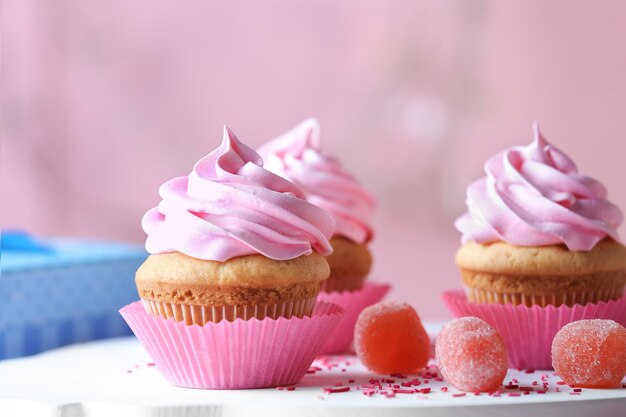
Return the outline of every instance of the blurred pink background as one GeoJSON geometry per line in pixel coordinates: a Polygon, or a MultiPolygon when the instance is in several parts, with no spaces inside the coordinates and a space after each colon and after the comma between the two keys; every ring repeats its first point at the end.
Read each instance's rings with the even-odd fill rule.
{"type": "Polygon", "coordinates": [[[227,123],[246,144],[256,147],[312,115],[321,121],[324,151],[338,157],[378,198],[373,278],[395,284],[391,297],[411,302],[425,319],[448,317],[438,298],[443,289],[461,286],[452,257],[460,241],[452,221],[464,211],[465,185],[482,174],[483,160],[508,146],[528,144],[532,139],[531,122],[537,118],[546,137],[576,160],[581,173],[601,179],[609,189],[611,200],[626,209],[625,165],[626,141],[626,3],[619,1],[578,2],[566,1],[362,1],[357,4],[327,0],[254,2],[156,1],[5,0],[2,7],[2,141],[1,146],[2,226],[20,227],[41,235],[60,235],[142,242],[141,215],[159,201],[157,189],[166,179],[189,173],[194,163],[220,143],[222,124],[227,123]]]}

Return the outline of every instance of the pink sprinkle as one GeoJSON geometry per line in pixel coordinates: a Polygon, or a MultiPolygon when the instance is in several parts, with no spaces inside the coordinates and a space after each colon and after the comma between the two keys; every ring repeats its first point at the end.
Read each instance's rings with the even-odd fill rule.
{"type": "Polygon", "coordinates": [[[322,371],[323,369],[317,366],[311,366],[307,371],[307,373],[315,373],[319,371],[322,371]]]}
{"type": "Polygon", "coordinates": [[[421,381],[418,379],[413,379],[408,381],[400,383],[401,386],[409,387],[412,386],[416,386],[421,385],[421,381]]]}
{"type": "Polygon", "coordinates": [[[155,365],[155,363],[151,362],[149,363],[147,363],[146,366],[149,367],[154,367],[155,365]]]}
{"type": "Polygon", "coordinates": [[[446,387],[442,387],[441,390],[443,392],[448,392],[448,388],[446,387]]]}
{"type": "Polygon", "coordinates": [[[512,383],[517,384],[519,381],[518,380],[513,378],[511,382],[512,383]]]}
{"type": "Polygon", "coordinates": [[[578,393],[579,393],[583,390],[579,388],[575,388],[574,390],[573,388],[573,392],[578,393]]]}
{"type": "Polygon", "coordinates": [[[438,376],[439,376],[437,372],[431,372],[427,371],[422,373],[421,374],[423,378],[431,378],[429,379],[435,378],[438,376]]]}
{"type": "Polygon", "coordinates": [[[512,385],[510,382],[509,385],[506,386],[505,389],[517,389],[520,387],[517,385],[512,385]]]}
{"type": "MultiPolygon", "coordinates": [[[[427,394],[431,392],[431,388],[430,387],[428,388],[424,388],[419,390],[419,392],[423,394],[427,394]]],[[[447,392],[447,388],[446,387],[442,387],[442,391],[444,391],[445,392],[446,390],[447,392]],[[444,388],[446,388],[445,390],[443,389],[444,388]]]]}
{"type": "Polygon", "coordinates": [[[527,369],[529,370],[525,370],[526,375],[527,374],[531,374],[535,373],[535,370],[533,369],[527,369]]]}
{"type": "Polygon", "coordinates": [[[538,381],[532,381],[532,385],[534,386],[538,385],[538,381]]]}
{"type": "Polygon", "coordinates": [[[276,387],[277,390],[281,390],[281,391],[285,389],[285,387],[281,386],[276,387]]]}
{"type": "Polygon", "coordinates": [[[476,396],[480,396],[482,394],[478,391],[477,391],[473,393],[475,397],[476,396]]]}
{"type": "Polygon", "coordinates": [[[411,394],[415,393],[415,390],[409,389],[394,389],[393,392],[397,394],[411,394]]]}
{"type": "Polygon", "coordinates": [[[426,385],[427,383],[428,385],[429,381],[428,379],[424,379],[423,381],[426,385]]]}
{"type": "Polygon", "coordinates": [[[296,387],[294,386],[289,386],[288,388],[287,386],[287,391],[295,391],[296,389],[296,387]]]}
{"type": "Polygon", "coordinates": [[[461,397],[467,396],[466,395],[466,393],[456,393],[452,395],[452,396],[456,398],[461,397]]]}
{"type": "Polygon", "coordinates": [[[395,383],[395,380],[393,379],[384,379],[383,382],[388,383],[395,383]]]}
{"type": "Polygon", "coordinates": [[[443,382],[443,378],[439,377],[437,377],[436,376],[435,381],[439,382],[443,382]]]}
{"type": "Polygon", "coordinates": [[[373,389],[378,387],[372,384],[363,384],[359,386],[361,387],[359,388],[364,389],[373,389]]]}
{"type": "Polygon", "coordinates": [[[322,389],[324,393],[332,394],[333,393],[339,393],[346,392],[350,391],[350,387],[346,386],[347,387],[326,387],[322,389]]]}
{"type": "Polygon", "coordinates": [[[561,380],[557,382],[557,385],[566,385],[566,382],[561,380]]]}

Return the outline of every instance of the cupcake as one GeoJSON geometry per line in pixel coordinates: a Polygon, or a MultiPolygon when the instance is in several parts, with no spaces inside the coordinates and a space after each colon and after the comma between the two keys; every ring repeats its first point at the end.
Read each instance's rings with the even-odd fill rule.
{"type": "Polygon", "coordinates": [[[307,200],[331,214],[336,224],[334,233],[330,241],[334,252],[326,257],[330,267],[330,277],[321,284],[322,291],[351,291],[361,289],[371,269],[372,257],[368,245],[373,235],[371,221],[375,204],[374,198],[359,184],[355,178],[342,168],[341,163],[336,159],[322,154],[320,150],[319,123],[314,119],[307,119],[287,133],[265,144],[258,149],[267,169],[299,185],[303,190],[307,200]]]}
{"type": "Polygon", "coordinates": [[[366,281],[372,265],[372,255],[368,247],[373,235],[371,220],[375,204],[374,198],[360,185],[354,177],[344,170],[338,160],[329,156],[322,154],[320,150],[319,123],[312,118],[303,122],[287,133],[263,145],[259,150],[267,169],[296,183],[302,188],[307,200],[330,213],[335,221],[336,227],[330,242],[334,251],[326,257],[330,267],[330,277],[321,283],[321,291],[319,299],[339,305],[345,310],[345,314],[337,328],[320,353],[330,354],[346,352],[350,347],[353,337],[355,324],[361,311],[365,308],[382,300],[389,290],[389,285],[366,281]]]}
{"type": "Polygon", "coordinates": [[[329,240],[334,228],[334,221],[325,211],[305,201],[305,196],[298,186],[264,169],[261,159],[255,151],[238,141],[232,132],[225,127],[223,142],[217,149],[199,161],[188,176],[175,178],[163,184],[159,190],[162,200],[159,205],[146,213],[141,225],[147,234],[146,249],[151,254],[135,274],[139,295],[150,314],[201,325],[211,321],[259,318],[296,317],[311,316],[321,282],[328,278],[329,267],[325,257],[332,252],[329,240]]]}
{"type": "Polygon", "coordinates": [[[534,140],[529,146],[511,148],[489,159],[485,165],[486,177],[471,184],[467,191],[468,212],[457,220],[456,227],[463,234],[461,247],[455,256],[463,280],[464,291],[446,291],[441,297],[454,317],[474,316],[481,318],[497,329],[504,338],[511,367],[523,369],[550,369],[552,365],[550,349],[554,336],[565,324],[582,319],[610,319],[626,324],[626,299],[623,295],[626,278],[626,248],[618,241],[617,228],[622,220],[622,212],[607,200],[607,191],[598,181],[579,175],[572,160],[545,140],[535,124],[534,140]]]}
{"type": "Polygon", "coordinates": [[[569,157],[546,141],[535,124],[533,142],[525,147],[513,147],[490,158],[485,165],[486,177],[473,182],[467,189],[468,212],[457,220],[456,227],[462,234],[463,245],[455,255],[469,301],[480,303],[506,303],[515,305],[568,306],[620,299],[623,295],[626,278],[626,248],[618,240],[617,229],[623,218],[621,210],[608,201],[606,188],[594,179],[579,175],[575,164],[569,157]]]}
{"type": "Polygon", "coordinates": [[[303,377],[314,359],[343,316],[343,310],[334,304],[316,301],[320,285],[329,275],[329,267],[325,258],[332,250],[329,240],[334,230],[334,221],[325,211],[308,202],[298,186],[264,169],[259,154],[239,141],[226,127],[221,145],[197,163],[189,175],[170,180],[160,187],[161,203],[143,216],[142,225],[147,235],[146,248],[151,254],[135,275],[141,301],[125,306],[120,312],[168,382],[177,386],[210,389],[237,389],[282,386],[295,383],[303,377]]]}

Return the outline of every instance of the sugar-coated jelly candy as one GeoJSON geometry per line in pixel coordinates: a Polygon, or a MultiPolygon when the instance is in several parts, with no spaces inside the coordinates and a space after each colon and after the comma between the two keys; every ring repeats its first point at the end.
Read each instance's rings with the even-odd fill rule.
{"type": "Polygon", "coordinates": [[[371,371],[382,374],[411,373],[426,367],[431,353],[430,340],[416,312],[409,304],[401,302],[382,302],[366,308],[362,311],[355,326],[355,350],[364,365],[371,371]]]}
{"type": "Polygon", "coordinates": [[[508,358],[506,348],[502,337],[492,326],[477,317],[464,317],[451,320],[444,324],[441,331],[436,338],[435,351],[436,358],[442,375],[447,382],[452,384],[461,390],[475,392],[492,392],[501,387],[508,369],[508,358]]]}
{"type": "Polygon", "coordinates": [[[556,372],[567,384],[580,387],[601,388],[608,388],[618,386],[626,374],[626,328],[611,320],[593,319],[595,320],[580,320],[567,324],[556,334],[552,344],[552,363],[556,372]]]}

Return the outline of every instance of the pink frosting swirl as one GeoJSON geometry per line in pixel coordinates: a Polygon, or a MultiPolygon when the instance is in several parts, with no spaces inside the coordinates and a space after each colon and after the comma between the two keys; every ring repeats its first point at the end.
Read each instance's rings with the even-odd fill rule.
{"type": "Polygon", "coordinates": [[[146,248],[151,254],[178,251],[195,258],[208,260],[225,261],[233,257],[258,253],[276,260],[284,260],[310,254],[315,250],[324,255],[331,253],[332,249],[328,241],[334,230],[334,221],[325,211],[306,201],[302,190],[296,185],[264,169],[262,159],[254,150],[241,143],[229,129],[225,126],[223,141],[219,147],[196,163],[191,173],[187,176],[175,178],[163,184],[159,190],[162,200],[158,206],[148,211],[143,218],[142,226],[147,235],[146,248]]]}
{"type": "Polygon", "coordinates": [[[463,234],[462,242],[472,241],[483,243],[501,240],[517,246],[538,246],[564,243],[571,251],[587,251],[592,249],[596,243],[607,237],[618,240],[617,229],[623,218],[621,210],[606,199],[607,191],[602,184],[591,178],[578,175],[576,166],[570,158],[545,140],[535,122],[534,129],[534,141],[526,147],[514,147],[498,154],[488,160],[485,165],[486,177],[473,182],[467,189],[467,200],[468,212],[457,220],[455,226],[463,234]]]}
{"type": "Polygon", "coordinates": [[[296,183],[304,190],[307,200],[329,212],[333,217],[336,223],[335,235],[346,237],[357,243],[364,243],[372,238],[371,220],[375,206],[375,200],[357,181],[354,177],[344,170],[338,160],[320,153],[319,124],[316,119],[307,119],[290,131],[260,147],[258,152],[263,158],[267,169],[296,183]]]}

